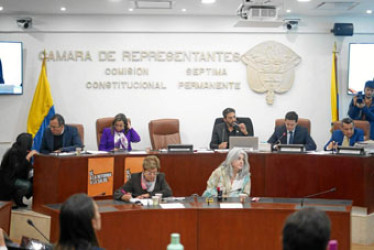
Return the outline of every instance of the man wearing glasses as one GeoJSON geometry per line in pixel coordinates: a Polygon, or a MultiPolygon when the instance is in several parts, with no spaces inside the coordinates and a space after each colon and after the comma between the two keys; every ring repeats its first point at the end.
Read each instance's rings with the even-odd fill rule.
{"type": "Polygon", "coordinates": [[[113,198],[117,200],[130,201],[131,198],[136,198],[141,199],[146,198],[150,198],[156,194],[162,194],[162,197],[167,197],[172,196],[172,191],[165,179],[165,175],[159,172],[160,168],[160,163],[159,159],[155,156],[146,156],[143,162],[143,172],[131,174],[131,179],[126,182],[121,188],[117,189],[114,193],[113,198]]]}
{"type": "Polygon", "coordinates": [[[66,152],[75,151],[77,147],[82,147],[82,143],[80,138],[78,132],[77,128],[65,125],[64,118],[59,114],[55,114],[50,120],[49,128],[45,130],[43,136],[40,151],[41,153],[46,154],[54,152],[56,153],[61,152],[66,152]]]}

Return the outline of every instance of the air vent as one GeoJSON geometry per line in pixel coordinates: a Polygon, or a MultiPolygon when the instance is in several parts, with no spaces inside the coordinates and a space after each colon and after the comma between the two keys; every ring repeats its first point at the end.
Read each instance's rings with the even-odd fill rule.
{"type": "Polygon", "coordinates": [[[277,18],[277,10],[275,6],[250,6],[250,8],[248,10],[248,18],[261,19],[273,19],[277,18]]]}
{"type": "Polygon", "coordinates": [[[134,2],[136,10],[137,9],[158,9],[156,10],[163,9],[172,9],[172,7],[173,1],[167,0],[135,0],[134,2]]]}
{"type": "Polygon", "coordinates": [[[354,1],[347,2],[335,1],[333,2],[321,2],[316,8],[317,10],[336,11],[344,11],[351,10],[361,3],[354,1]]]}

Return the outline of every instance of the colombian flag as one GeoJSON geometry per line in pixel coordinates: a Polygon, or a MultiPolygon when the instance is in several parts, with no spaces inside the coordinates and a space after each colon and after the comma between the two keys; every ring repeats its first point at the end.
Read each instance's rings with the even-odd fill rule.
{"type": "Polygon", "coordinates": [[[337,79],[336,60],[337,62],[336,53],[336,45],[334,45],[334,48],[332,62],[331,82],[331,120],[332,122],[340,120],[339,119],[339,100],[338,83],[337,79]]]}
{"type": "Polygon", "coordinates": [[[44,131],[48,127],[50,119],[55,113],[54,106],[49,83],[47,78],[45,60],[47,59],[44,52],[44,58],[42,63],[42,67],[38,82],[36,88],[31,106],[29,112],[27,124],[27,132],[33,135],[33,148],[39,152],[44,131]]]}

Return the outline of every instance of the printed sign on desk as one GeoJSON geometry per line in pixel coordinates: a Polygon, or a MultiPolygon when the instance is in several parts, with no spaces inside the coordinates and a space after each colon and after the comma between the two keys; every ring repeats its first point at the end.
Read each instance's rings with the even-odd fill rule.
{"type": "Polygon", "coordinates": [[[114,157],[106,157],[104,158],[92,158],[88,159],[88,188],[87,188],[89,196],[94,196],[113,195],[113,181],[114,157]]]}

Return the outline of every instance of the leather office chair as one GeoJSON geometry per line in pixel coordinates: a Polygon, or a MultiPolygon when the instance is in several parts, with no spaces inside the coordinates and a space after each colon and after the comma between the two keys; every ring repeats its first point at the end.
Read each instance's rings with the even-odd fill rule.
{"type": "Polygon", "coordinates": [[[179,120],[177,119],[161,119],[157,120],[153,120],[149,122],[149,131],[152,147],[153,150],[157,150],[165,148],[170,144],[181,144],[180,134],[179,129],[179,120]]]}
{"type": "Polygon", "coordinates": [[[65,125],[77,128],[78,132],[79,135],[83,146],[84,144],[84,128],[82,124],[67,124],[65,125]]]}
{"type": "MultiPolygon", "coordinates": [[[[254,135],[254,131],[252,122],[250,118],[248,117],[237,117],[237,123],[244,123],[246,125],[247,131],[250,137],[254,135]]],[[[215,126],[220,123],[222,123],[224,122],[222,117],[218,118],[216,118],[212,131],[213,131],[215,126]]]]}
{"type": "MultiPolygon", "coordinates": [[[[298,125],[299,125],[308,129],[308,133],[310,134],[311,130],[311,123],[309,119],[302,118],[298,118],[298,125]]],[[[285,119],[283,118],[279,119],[276,119],[275,124],[276,128],[278,126],[281,126],[285,124],[285,119]]]]}
{"type": "Polygon", "coordinates": [[[100,118],[96,120],[96,128],[97,142],[97,146],[99,146],[101,137],[104,129],[105,128],[111,127],[111,125],[114,119],[114,117],[108,117],[104,118],[100,118]]]}
{"type": "MultiPolygon", "coordinates": [[[[368,121],[358,120],[354,120],[354,126],[363,130],[364,132],[364,140],[369,140],[370,138],[370,123],[368,121]]],[[[334,121],[336,122],[332,122],[332,129],[333,131],[337,130],[341,128],[341,121],[334,121]]]]}

